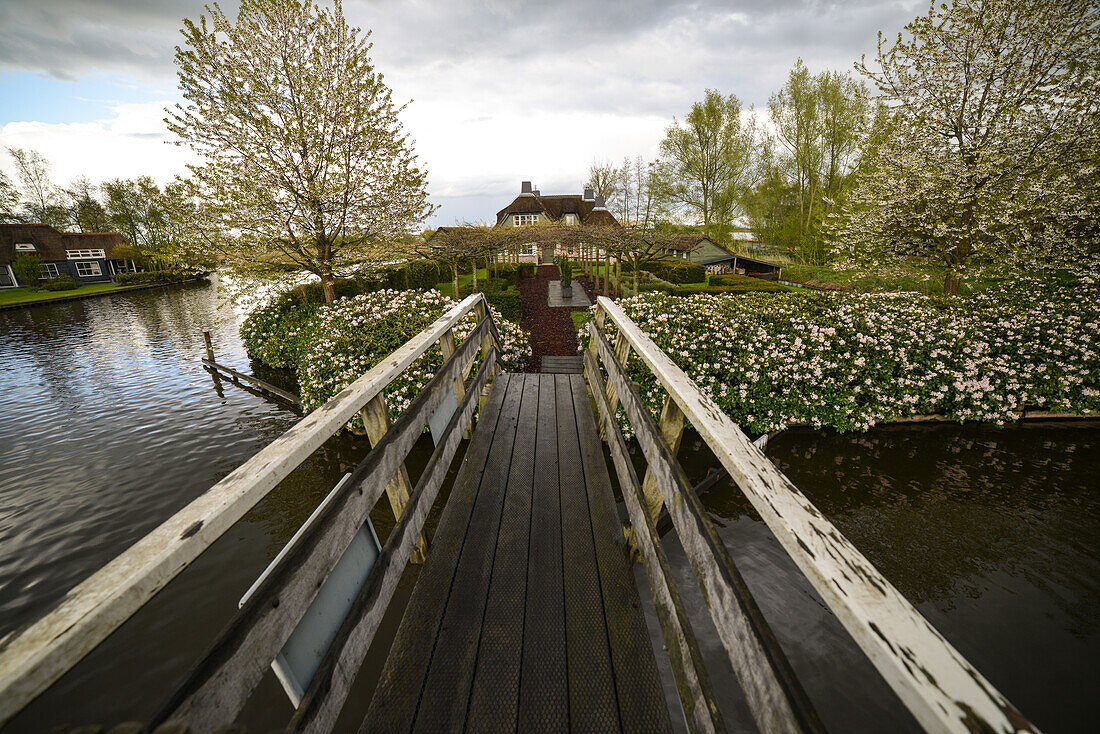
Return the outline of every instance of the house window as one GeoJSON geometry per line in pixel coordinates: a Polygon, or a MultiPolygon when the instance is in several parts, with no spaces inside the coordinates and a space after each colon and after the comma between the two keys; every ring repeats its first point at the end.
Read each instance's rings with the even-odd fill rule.
{"type": "Polygon", "coordinates": [[[36,248],[34,244],[30,243],[15,243],[15,250],[18,252],[35,252],[36,248]]]}
{"type": "Polygon", "coordinates": [[[81,249],[77,250],[66,250],[67,259],[72,260],[90,258],[105,258],[105,253],[103,249],[81,249]]]}
{"type": "Polygon", "coordinates": [[[98,262],[84,262],[82,261],[75,264],[78,276],[83,277],[95,277],[103,275],[98,262]]]}
{"type": "Polygon", "coordinates": [[[513,222],[514,226],[520,226],[536,224],[539,219],[539,214],[517,214],[513,216],[513,222]]]}
{"type": "Polygon", "coordinates": [[[577,224],[577,216],[574,214],[564,214],[564,223],[568,225],[573,225],[577,224]]]}
{"type": "Polygon", "coordinates": [[[58,277],[58,271],[57,267],[55,263],[45,263],[44,266],[46,275],[45,273],[44,279],[52,279],[58,277]]]}

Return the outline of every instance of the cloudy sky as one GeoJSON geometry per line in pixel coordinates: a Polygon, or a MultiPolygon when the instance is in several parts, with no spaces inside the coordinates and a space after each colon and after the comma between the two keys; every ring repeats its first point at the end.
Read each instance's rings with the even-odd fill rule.
{"type": "MultiPolygon", "coordinates": [[[[488,220],[518,192],[520,180],[532,180],[545,193],[578,193],[589,164],[596,158],[617,161],[628,155],[654,156],[665,127],[712,87],[762,109],[799,56],[812,70],[849,69],[862,53],[873,54],[878,30],[891,37],[928,6],[926,0],[694,0],[546,1],[510,0],[345,0],[345,14],[354,25],[373,30],[374,60],[399,101],[411,101],[402,118],[429,173],[431,200],[440,207],[430,224],[488,220]]],[[[147,174],[166,183],[190,160],[187,150],[170,145],[162,120],[165,106],[178,101],[173,55],[182,20],[202,14],[202,0],[0,0],[0,146],[37,148],[51,160],[54,181],[64,184],[80,174],[96,180],[147,174]]],[[[10,159],[0,153],[0,166],[13,175],[10,159]]],[[[232,0],[221,7],[235,12],[232,0]]]]}

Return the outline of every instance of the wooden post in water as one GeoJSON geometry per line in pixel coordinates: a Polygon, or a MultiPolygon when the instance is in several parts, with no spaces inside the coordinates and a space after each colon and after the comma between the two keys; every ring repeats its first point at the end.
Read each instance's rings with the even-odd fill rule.
{"type": "Polygon", "coordinates": [[[210,331],[204,331],[203,334],[207,358],[211,362],[215,362],[215,358],[212,346],[212,340],[210,331]]]}

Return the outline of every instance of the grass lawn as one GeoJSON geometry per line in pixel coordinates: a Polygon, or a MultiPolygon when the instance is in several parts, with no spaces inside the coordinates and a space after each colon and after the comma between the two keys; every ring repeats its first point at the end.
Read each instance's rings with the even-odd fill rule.
{"type": "Polygon", "coordinates": [[[585,328],[590,318],[590,312],[586,310],[587,311],[572,311],[571,315],[575,328],[578,330],[585,328]]]}
{"type": "Polygon", "coordinates": [[[132,286],[124,286],[110,283],[79,286],[75,289],[66,291],[34,291],[24,287],[0,290],[0,305],[5,305],[25,302],[44,301],[78,295],[83,295],[106,291],[124,290],[132,286]]]}
{"type": "MultiPolygon", "coordinates": [[[[453,290],[453,282],[449,279],[434,285],[435,289],[439,291],[447,297],[454,297],[453,290]]],[[[459,276],[459,288],[461,289],[472,281],[472,274],[468,272],[459,276]]],[[[477,272],[479,282],[487,277],[486,268],[480,268],[477,272]]]]}

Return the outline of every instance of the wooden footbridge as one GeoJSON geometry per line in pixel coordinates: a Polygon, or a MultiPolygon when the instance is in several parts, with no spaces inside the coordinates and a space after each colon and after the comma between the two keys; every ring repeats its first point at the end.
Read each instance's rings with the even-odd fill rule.
{"type": "Polygon", "coordinates": [[[933,732],[1010,732],[1035,730],[892,586],[613,302],[600,297],[588,350],[580,360],[559,360],[551,374],[501,374],[497,361],[498,336],[481,294],[475,293],[78,587],[42,619],[0,641],[0,724],[7,721],[116,629],[358,412],[374,448],[347,480],[341,483],[247,595],[239,611],[145,728],[151,731],[216,731],[231,726],[269,666],[283,658],[292,637],[361,530],[371,509],[385,493],[399,521],[351,597],[296,698],[288,731],[331,732],[407,563],[424,562],[360,731],[667,731],[681,719],[691,731],[724,731],[725,724],[654,522],[666,508],[758,727],[763,732],[820,731],[823,725],[675,457],[685,423],[695,428],[820,595],[922,726],[933,732]],[[446,360],[435,376],[392,426],[384,389],[435,344],[446,360]],[[668,710],[633,573],[632,559],[640,558],[655,607],[680,704],[668,710]],[[652,372],[667,393],[659,422],[647,411],[625,367],[631,360],[652,372]],[[404,467],[405,456],[430,424],[437,448],[414,486],[404,467]],[[454,461],[461,465],[433,538],[425,538],[425,520],[454,461]],[[618,424],[621,409],[647,461],[644,474],[637,474],[618,424]],[[604,451],[605,441],[629,517],[626,527],[619,519],[604,451]]]}

